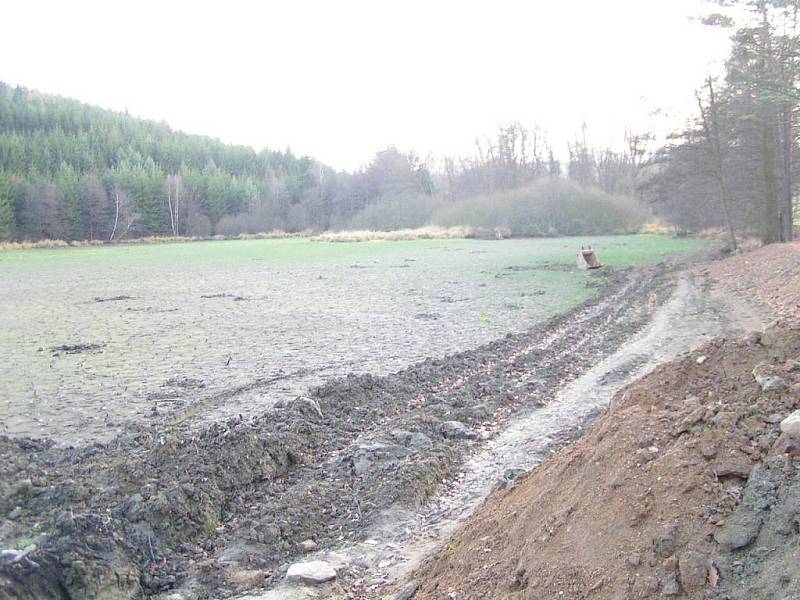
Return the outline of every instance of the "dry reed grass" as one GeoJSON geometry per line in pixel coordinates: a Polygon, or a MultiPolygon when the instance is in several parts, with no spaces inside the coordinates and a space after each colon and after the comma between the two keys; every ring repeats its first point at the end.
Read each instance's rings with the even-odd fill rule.
{"type": "Polygon", "coordinates": [[[68,242],[60,239],[47,239],[34,242],[29,241],[15,242],[0,242],[0,252],[33,249],[49,249],[71,247],[83,247],[109,245],[128,245],[149,244],[180,243],[202,241],[245,240],[279,239],[290,238],[304,238],[311,237],[312,232],[308,230],[300,232],[291,233],[280,230],[250,234],[242,234],[235,236],[225,236],[221,235],[209,236],[148,236],[136,238],[127,238],[113,241],[97,240],[73,240],[68,242]]]}
{"type": "Polygon", "coordinates": [[[439,226],[427,226],[418,228],[389,231],[359,230],[330,232],[311,237],[311,241],[320,242],[356,242],[379,241],[399,241],[437,239],[462,239],[466,238],[493,239],[502,239],[510,236],[510,231],[504,228],[485,228],[466,226],[443,227],[439,226]]]}

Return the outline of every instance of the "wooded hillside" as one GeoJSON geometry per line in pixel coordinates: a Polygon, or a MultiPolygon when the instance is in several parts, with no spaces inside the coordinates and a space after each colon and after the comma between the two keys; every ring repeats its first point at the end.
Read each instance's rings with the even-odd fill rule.
{"type": "Polygon", "coordinates": [[[519,235],[549,235],[631,231],[641,221],[642,213],[630,199],[636,174],[644,161],[647,136],[628,136],[628,148],[622,152],[589,148],[584,135],[567,146],[569,158],[565,170],[540,129],[526,129],[516,122],[499,128],[494,137],[478,141],[473,157],[445,158],[437,172],[413,153],[402,153],[393,147],[378,152],[369,164],[354,173],[338,172],[310,158],[277,151],[229,145],[214,139],[172,130],[168,125],[0,83],[0,240],[118,240],[132,237],[233,235],[278,230],[290,231],[365,228],[388,230],[440,222],[487,227],[504,227],[519,235]],[[622,219],[613,222],[604,216],[621,214],[622,219]]]}
{"type": "Polygon", "coordinates": [[[227,145],[211,138],[175,132],[165,124],[140,119],[70,100],[0,83],[0,239],[26,238],[105,239],[134,235],[208,234],[227,215],[236,215],[247,209],[271,210],[289,218],[291,207],[315,192],[326,168],[305,157],[297,157],[290,153],[227,145]],[[258,199],[262,206],[251,206],[258,199]]]}

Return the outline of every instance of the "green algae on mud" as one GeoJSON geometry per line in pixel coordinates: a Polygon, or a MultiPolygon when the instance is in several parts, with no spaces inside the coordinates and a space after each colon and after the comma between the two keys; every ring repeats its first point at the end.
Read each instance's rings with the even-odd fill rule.
{"type": "Polygon", "coordinates": [[[326,244],[302,239],[229,241],[12,251],[0,257],[0,353],[9,358],[0,365],[0,419],[9,433],[54,436],[65,444],[110,438],[131,423],[159,414],[189,411],[212,420],[261,409],[333,377],[352,372],[389,373],[416,361],[474,347],[573,308],[596,293],[604,272],[588,274],[574,267],[578,247],[591,244],[608,267],[621,268],[656,262],[670,254],[700,250],[704,242],[650,235],[587,238],[519,239],[499,241],[469,240],[422,240],[326,244]],[[63,353],[53,349],[75,345],[101,348],[95,352],[63,353]]]}
{"type": "Polygon", "coordinates": [[[217,261],[235,261],[261,258],[267,255],[271,259],[303,262],[310,259],[343,257],[360,258],[394,254],[409,249],[434,249],[444,247],[484,247],[488,245],[518,245],[530,250],[530,256],[538,262],[557,260],[572,264],[573,255],[580,245],[591,245],[603,252],[603,261],[613,266],[634,266],[648,263],[670,254],[698,250],[708,246],[708,242],[691,238],[678,238],[662,235],[643,234],[635,235],[587,237],[532,238],[504,240],[444,239],[328,243],[312,242],[307,238],[207,241],[155,244],[140,244],[16,250],[3,253],[0,257],[0,271],[30,263],[49,263],[76,266],[87,264],[93,268],[108,263],[119,265],[147,262],[155,266],[162,262],[172,264],[175,260],[205,263],[217,261]]]}

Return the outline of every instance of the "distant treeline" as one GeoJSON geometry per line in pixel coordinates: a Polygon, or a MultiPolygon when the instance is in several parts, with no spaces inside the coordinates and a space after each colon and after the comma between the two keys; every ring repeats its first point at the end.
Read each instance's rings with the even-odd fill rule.
{"type": "Polygon", "coordinates": [[[719,6],[737,9],[738,23],[728,14],[716,13],[705,18],[706,25],[731,28],[733,45],[722,82],[709,77],[697,94],[697,117],[688,127],[672,136],[672,143],[659,150],[640,174],[638,185],[640,194],[661,214],[680,228],[690,231],[705,227],[723,227],[727,230],[731,247],[736,248],[738,237],[756,235],[765,243],[791,240],[798,215],[796,210],[798,137],[800,66],[799,0],[732,0],[719,6]]]}
{"type": "Polygon", "coordinates": [[[298,158],[290,153],[266,150],[256,153],[252,148],[227,145],[211,138],[175,132],[166,125],[94,107],[69,99],[45,95],[0,83],[0,239],[108,239],[128,236],[209,234],[224,217],[259,208],[284,211],[309,197],[326,169],[306,157],[298,158]]]}
{"type": "Polygon", "coordinates": [[[517,124],[501,127],[494,138],[477,143],[474,157],[444,159],[437,170],[414,155],[391,148],[378,152],[370,164],[354,173],[338,172],[310,158],[294,156],[291,151],[254,150],[250,147],[227,145],[215,139],[174,131],[167,125],[0,83],[0,240],[113,240],[149,236],[194,236],[251,234],[276,230],[293,231],[365,228],[388,230],[434,223],[489,227],[504,226],[521,235],[551,235],[628,231],[641,221],[642,213],[629,197],[644,159],[645,137],[629,136],[626,152],[590,150],[583,138],[568,145],[569,161],[564,169],[539,129],[527,130],[517,124]]]}

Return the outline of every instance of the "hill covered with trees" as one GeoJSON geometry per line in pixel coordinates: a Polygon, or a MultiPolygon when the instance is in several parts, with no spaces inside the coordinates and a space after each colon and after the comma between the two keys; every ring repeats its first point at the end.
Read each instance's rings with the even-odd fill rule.
{"type": "Polygon", "coordinates": [[[308,157],[278,151],[228,145],[212,138],[175,131],[167,125],[88,105],[77,101],[0,83],[0,240],[119,240],[132,237],[233,235],[278,230],[294,231],[363,228],[387,230],[435,223],[507,228],[516,235],[546,235],[631,231],[641,222],[642,212],[630,198],[636,173],[643,163],[645,137],[630,137],[626,152],[590,150],[584,138],[568,145],[569,157],[565,170],[540,129],[528,130],[516,123],[500,127],[495,137],[478,142],[473,157],[445,158],[437,171],[414,155],[390,147],[377,153],[370,163],[355,173],[338,172],[308,157]]]}
{"type": "Polygon", "coordinates": [[[291,207],[313,194],[326,168],[305,157],[297,157],[290,153],[227,145],[213,139],[174,131],[165,124],[144,120],[70,100],[0,83],[0,238],[110,239],[128,236],[155,235],[208,234],[227,216],[254,209],[281,211],[288,217],[291,207]],[[260,198],[261,206],[252,205],[260,198]]]}

